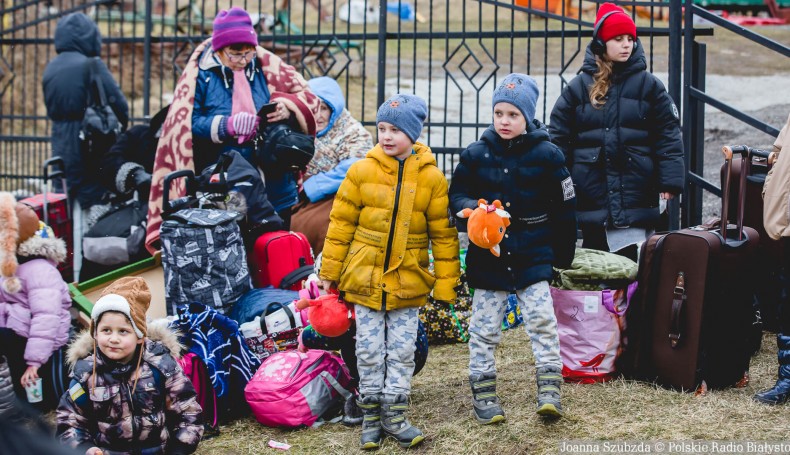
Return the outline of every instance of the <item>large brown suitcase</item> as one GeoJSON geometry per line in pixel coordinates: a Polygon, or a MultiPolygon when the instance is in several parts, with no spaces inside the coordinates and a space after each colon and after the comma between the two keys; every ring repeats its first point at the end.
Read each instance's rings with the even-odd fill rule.
{"type": "MultiPolygon", "coordinates": [[[[670,388],[692,391],[701,386],[719,388],[733,385],[742,379],[747,370],[751,353],[750,343],[751,329],[754,320],[753,287],[750,277],[759,237],[754,229],[744,226],[741,208],[735,226],[723,223],[718,227],[706,225],[651,236],[642,247],[639,276],[640,286],[637,297],[629,309],[627,339],[629,354],[624,357],[625,372],[670,388]]],[[[722,203],[722,219],[728,219],[729,199],[729,185],[724,185],[722,203]]],[[[733,150],[724,146],[725,162],[730,170],[733,150]]],[[[744,195],[742,191],[738,204],[742,208],[744,195]]],[[[742,161],[742,165],[748,171],[748,161],[742,161]]],[[[747,154],[738,149],[737,153],[743,157],[747,154]]],[[[742,173],[741,188],[746,175],[742,173]]]]}
{"type": "MultiPolygon", "coordinates": [[[[763,223],[763,203],[762,192],[767,173],[771,168],[776,155],[772,152],[747,147],[749,156],[749,167],[745,182],[745,202],[743,208],[743,223],[757,230],[760,240],[756,254],[757,258],[755,262],[756,270],[754,275],[755,283],[755,295],[760,313],[763,329],[774,332],[778,331],[778,304],[783,288],[779,275],[782,265],[783,243],[772,239],[767,235],[763,223]]],[[[730,193],[729,204],[731,208],[737,207],[740,188],[741,161],[733,160],[730,180],[730,193]]],[[[726,177],[727,167],[726,162],[722,167],[720,173],[722,188],[726,177]]],[[[735,220],[738,213],[730,210],[730,220],[735,220]]],[[[735,146],[736,149],[744,146],[735,146]]]]}

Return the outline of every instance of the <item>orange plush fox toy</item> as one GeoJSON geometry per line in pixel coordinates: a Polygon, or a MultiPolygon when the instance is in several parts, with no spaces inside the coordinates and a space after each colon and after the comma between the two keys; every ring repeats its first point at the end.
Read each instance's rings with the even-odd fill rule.
{"type": "Polygon", "coordinates": [[[467,231],[470,241],[481,248],[488,249],[494,256],[499,257],[500,253],[499,244],[504,237],[506,228],[510,225],[510,214],[502,208],[502,204],[499,200],[495,200],[492,204],[488,204],[485,199],[479,199],[477,208],[473,210],[469,208],[464,209],[456,214],[462,218],[468,218],[467,227],[467,231]]]}

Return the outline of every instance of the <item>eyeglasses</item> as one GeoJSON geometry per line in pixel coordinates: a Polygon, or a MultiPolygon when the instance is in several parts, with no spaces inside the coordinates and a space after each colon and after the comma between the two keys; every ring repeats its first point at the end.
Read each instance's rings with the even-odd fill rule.
{"type": "Polygon", "coordinates": [[[238,63],[245,59],[248,62],[252,60],[256,55],[256,51],[254,50],[240,55],[238,54],[232,54],[228,52],[225,52],[226,57],[228,58],[230,62],[234,63],[238,63]]]}

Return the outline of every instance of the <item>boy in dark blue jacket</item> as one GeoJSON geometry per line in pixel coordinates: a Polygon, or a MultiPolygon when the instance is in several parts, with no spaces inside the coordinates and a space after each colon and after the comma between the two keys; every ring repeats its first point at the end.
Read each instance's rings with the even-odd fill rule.
{"type": "MultiPolygon", "coordinates": [[[[494,351],[501,338],[501,327],[508,294],[516,294],[530,337],[537,368],[538,414],[549,417],[561,417],[560,386],[562,380],[558,333],[549,286],[554,267],[568,268],[572,261],[576,243],[575,192],[562,152],[551,142],[546,127],[534,118],[539,91],[536,82],[527,75],[515,73],[505,77],[493,94],[493,124],[461,154],[460,162],[454,172],[449,192],[451,209],[455,213],[478,206],[478,199],[499,200],[510,214],[511,223],[500,244],[500,256],[496,257],[488,250],[470,243],[467,259],[467,274],[470,287],[474,288],[473,311],[469,329],[470,377],[475,418],[484,425],[505,420],[496,392],[496,375],[494,351]]],[[[465,219],[459,219],[459,230],[466,230],[465,219]]]]}

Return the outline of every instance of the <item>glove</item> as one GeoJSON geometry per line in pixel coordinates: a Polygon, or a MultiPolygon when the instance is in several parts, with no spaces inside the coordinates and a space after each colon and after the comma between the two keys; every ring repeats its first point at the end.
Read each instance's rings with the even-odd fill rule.
{"type": "Polygon", "coordinates": [[[253,114],[244,112],[240,112],[227,118],[227,129],[231,136],[242,138],[249,136],[256,132],[260,121],[260,118],[253,114]]]}
{"type": "Polygon", "coordinates": [[[143,200],[146,200],[148,197],[152,183],[152,175],[147,172],[143,169],[137,169],[132,173],[133,179],[134,187],[138,192],[143,200]]]}
{"type": "Polygon", "coordinates": [[[127,177],[125,186],[130,194],[134,188],[139,192],[141,199],[147,199],[150,191],[152,180],[152,176],[142,168],[138,167],[131,172],[127,177]]]}

